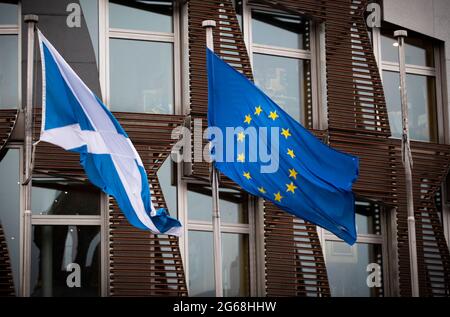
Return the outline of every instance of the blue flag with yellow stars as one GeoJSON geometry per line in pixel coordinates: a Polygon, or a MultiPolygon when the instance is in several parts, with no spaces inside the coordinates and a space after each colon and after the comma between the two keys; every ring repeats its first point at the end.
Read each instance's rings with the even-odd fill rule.
{"type": "Polygon", "coordinates": [[[359,166],[359,158],[335,150],[319,141],[316,137],[290,116],[250,81],[208,49],[207,54],[208,89],[209,96],[208,117],[208,130],[211,143],[211,156],[217,169],[251,194],[272,202],[284,211],[315,224],[331,232],[351,245],[355,243],[356,237],[354,198],[352,187],[358,176],[359,166]]]}

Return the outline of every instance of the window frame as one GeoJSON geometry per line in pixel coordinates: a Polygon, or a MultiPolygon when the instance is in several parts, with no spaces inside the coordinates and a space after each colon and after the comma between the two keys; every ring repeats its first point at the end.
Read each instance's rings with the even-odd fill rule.
{"type": "Polygon", "coordinates": [[[181,103],[181,53],[180,48],[181,44],[180,35],[180,6],[178,1],[173,0],[173,14],[172,18],[173,28],[173,32],[159,32],[117,28],[111,28],[109,24],[109,0],[99,0],[99,34],[99,48],[100,64],[99,62],[100,85],[105,105],[110,109],[110,97],[111,93],[110,86],[110,39],[117,39],[134,40],[148,42],[154,42],[171,43],[173,46],[173,114],[182,114],[181,103]]]}
{"type": "MultiPolygon", "coordinates": [[[[248,217],[248,224],[238,223],[231,223],[221,222],[220,233],[215,231],[212,222],[199,220],[193,220],[189,219],[188,210],[188,203],[187,199],[188,193],[188,184],[194,184],[208,186],[210,185],[202,181],[181,178],[181,173],[178,173],[179,203],[179,218],[182,222],[184,231],[180,239],[180,245],[183,261],[185,273],[186,283],[189,284],[189,235],[189,231],[211,232],[213,235],[218,234],[222,242],[222,233],[241,234],[248,235],[249,257],[249,289],[251,298],[260,295],[257,290],[256,274],[256,258],[255,215],[256,211],[253,204],[253,200],[249,195],[247,201],[243,202],[247,205],[248,217]]],[[[219,263],[213,258],[215,280],[219,279],[224,280],[219,276],[222,276],[222,267],[223,263],[219,263]]],[[[182,167],[178,164],[179,172],[182,167]]],[[[216,288],[216,295],[218,291],[216,288]]],[[[189,291],[189,286],[187,285],[189,291]]],[[[219,208],[220,211],[220,203],[219,208]]],[[[211,213],[212,216],[212,208],[211,213]]]]}
{"type": "MultiPolygon", "coordinates": [[[[434,67],[406,64],[406,74],[416,75],[430,77],[434,78],[435,82],[435,94],[436,102],[434,111],[436,119],[435,128],[435,142],[441,144],[449,144],[450,138],[448,124],[449,123],[448,112],[445,106],[446,94],[446,87],[444,87],[445,79],[445,73],[443,67],[443,51],[439,44],[435,42],[433,44],[433,51],[434,67]]],[[[384,61],[382,59],[382,39],[381,27],[374,27],[369,31],[371,34],[375,57],[379,70],[381,80],[383,81],[383,71],[387,71],[399,73],[399,63],[384,61]]],[[[433,141],[417,141],[419,142],[434,143],[433,141]]]]}
{"type": "MultiPolygon", "coordinates": [[[[396,227],[395,212],[396,211],[384,205],[378,204],[380,219],[381,232],[380,235],[374,234],[358,234],[354,247],[358,244],[375,244],[381,246],[382,262],[382,279],[383,297],[389,297],[394,295],[397,288],[395,285],[395,273],[394,264],[397,258],[390,244],[389,246],[389,241],[396,241],[392,240],[396,233],[392,231],[392,227],[396,227]]],[[[317,230],[325,262],[326,265],[327,261],[327,255],[325,247],[327,241],[344,242],[344,241],[328,231],[318,226],[317,230]]]]}
{"type": "Polygon", "coordinates": [[[286,14],[287,13],[274,9],[262,8],[255,4],[249,4],[247,0],[242,0],[242,29],[244,41],[246,45],[253,73],[254,73],[254,67],[253,58],[254,54],[259,54],[267,56],[272,56],[296,59],[310,62],[311,99],[310,97],[312,116],[311,122],[307,122],[305,115],[306,104],[303,109],[300,109],[300,123],[305,126],[311,124],[313,129],[327,129],[326,93],[326,83],[325,62],[324,64],[325,56],[320,49],[325,47],[324,43],[325,39],[324,35],[325,31],[322,25],[311,19],[309,21],[309,50],[303,49],[296,49],[253,43],[252,20],[252,10],[259,9],[264,11],[276,13],[278,12],[286,14]]]}

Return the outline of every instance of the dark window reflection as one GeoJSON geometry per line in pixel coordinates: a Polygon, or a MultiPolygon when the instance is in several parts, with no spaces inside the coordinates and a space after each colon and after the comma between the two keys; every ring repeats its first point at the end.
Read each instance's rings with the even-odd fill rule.
{"type": "Polygon", "coordinates": [[[213,232],[208,232],[196,231],[190,230],[188,235],[189,255],[189,296],[203,296],[210,297],[215,296],[214,259],[213,242],[213,232]]]}
{"type": "Polygon", "coordinates": [[[275,56],[260,54],[253,54],[253,61],[255,84],[267,94],[281,107],[297,121],[302,122],[302,117],[307,117],[307,110],[310,106],[311,100],[310,61],[286,57],[275,56]]]}
{"type": "Polygon", "coordinates": [[[250,296],[250,279],[249,256],[249,246],[248,235],[244,234],[222,233],[222,244],[223,262],[222,266],[223,280],[223,294],[227,297],[235,297],[250,296]]]}
{"type": "Polygon", "coordinates": [[[168,33],[173,32],[172,21],[173,10],[172,1],[129,1],[111,0],[109,6],[109,15],[110,27],[115,28],[128,29],[168,33]]]}
{"type": "Polygon", "coordinates": [[[361,201],[356,201],[355,205],[357,233],[366,237],[373,238],[373,242],[367,243],[359,242],[351,246],[341,241],[325,241],[324,249],[325,253],[326,265],[331,291],[331,295],[335,297],[371,297],[384,295],[383,284],[383,264],[381,239],[377,237],[382,235],[381,206],[373,202],[361,201]],[[368,280],[369,274],[374,272],[376,266],[380,275],[377,276],[381,285],[371,285],[370,283],[375,281],[372,274],[368,280]]]}
{"type": "MultiPolygon", "coordinates": [[[[434,67],[434,49],[433,42],[425,37],[417,35],[411,31],[405,41],[405,58],[406,64],[420,66],[434,67]]],[[[381,41],[382,55],[382,60],[388,62],[400,63],[399,62],[397,39],[393,38],[394,28],[390,29],[383,28],[382,31],[381,41]]]]}
{"type": "MultiPolygon", "coordinates": [[[[20,248],[19,244],[20,240],[20,192],[19,173],[20,151],[17,149],[9,149],[4,157],[0,160],[0,226],[2,227],[8,250],[15,287],[16,293],[18,293],[19,281],[20,248]]],[[[0,264],[2,263],[2,259],[0,259],[0,264]]],[[[0,287],[2,282],[0,278],[0,287]]]]}
{"type": "Polygon", "coordinates": [[[110,106],[112,110],[126,112],[140,112],[147,113],[170,114],[174,113],[174,97],[173,48],[173,43],[151,42],[134,40],[110,39],[110,85],[111,95],[110,106]]]}
{"type": "Polygon", "coordinates": [[[99,63],[98,59],[99,41],[99,25],[98,21],[99,17],[98,8],[98,0],[79,0],[83,14],[94,50],[95,56],[96,56],[97,66],[99,63]]]}
{"type": "Polygon", "coordinates": [[[100,280],[100,255],[101,251],[100,244],[100,226],[81,226],[63,225],[61,226],[33,226],[33,239],[31,259],[31,296],[41,297],[42,296],[46,297],[51,296],[55,297],[94,296],[100,296],[101,289],[100,280]],[[78,264],[80,268],[80,287],[69,287],[67,280],[74,281],[73,277],[74,268],[67,272],[68,265],[73,265],[73,263],[78,264]]]}
{"type": "MultiPolygon", "coordinates": [[[[431,77],[411,74],[407,74],[406,82],[408,101],[408,111],[409,131],[411,139],[420,141],[433,142],[437,140],[436,106],[435,83],[435,79],[431,77]]],[[[401,103],[399,85],[400,87],[399,73],[395,72],[383,71],[383,84],[388,110],[389,119],[392,136],[396,138],[400,138],[402,134],[401,103]]]]}
{"type": "Polygon", "coordinates": [[[7,25],[16,25],[18,22],[18,5],[14,3],[12,3],[16,1],[1,1],[0,4],[0,24],[7,25]]]}
{"type": "Polygon", "coordinates": [[[18,35],[0,35],[0,109],[9,109],[16,108],[18,104],[18,35]]]}
{"type": "Polygon", "coordinates": [[[274,46],[296,49],[309,49],[309,20],[300,17],[281,14],[277,14],[256,10],[252,11],[252,38],[253,43],[274,46]]]}
{"type": "MultiPolygon", "coordinates": [[[[219,205],[222,223],[244,223],[244,224],[248,223],[248,213],[247,202],[248,196],[244,193],[231,189],[221,188],[219,194],[219,205]]],[[[188,204],[188,216],[189,220],[197,220],[211,222],[212,220],[212,196],[210,187],[198,184],[188,184],[188,192],[187,196],[188,204]]]]}
{"type": "Polygon", "coordinates": [[[326,257],[326,264],[332,297],[369,297],[380,296],[383,292],[382,287],[369,287],[367,283],[367,278],[370,272],[367,272],[367,266],[370,264],[377,264],[382,270],[382,258],[381,245],[373,244],[368,244],[358,243],[352,246],[340,241],[326,241],[325,247],[326,257]]]}
{"type": "Polygon", "coordinates": [[[32,213],[36,215],[100,215],[100,191],[96,188],[90,185],[78,183],[72,183],[64,181],[33,180],[32,197],[32,213]]]}
{"type": "Polygon", "coordinates": [[[167,206],[169,212],[172,217],[177,217],[177,201],[176,170],[176,166],[172,164],[172,160],[169,156],[162,165],[158,171],[157,174],[160,185],[163,192],[165,202],[167,206]]]}

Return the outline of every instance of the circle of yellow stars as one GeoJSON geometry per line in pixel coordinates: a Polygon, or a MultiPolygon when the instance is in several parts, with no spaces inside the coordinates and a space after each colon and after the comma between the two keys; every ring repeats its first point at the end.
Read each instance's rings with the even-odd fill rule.
{"type": "MultiPolygon", "coordinates": [[[[286,197],[282,195],[295,195],[298,188],[294,183],[297,179],[298,172],[292,167],[289,171],[289,175],[290,183],[285,184],[286,188],[275,193],[273,193],[273,198],[276,202],[280,202],[286,197]]],[[[289,129],[281,128],[281,134],[286,140],[293,136],[292,135],[289,129]]],[[[276,110],[269,112],[268,117],[271,121],[275,121],[280,117],[276,110]]],[[[253,115],[258,117],[264,112],[261,106],[259,105],[255,107],[253,115]]],[[[244,124],[250,125],[253,119],[250,113],[244,116],[244,124]]],[[[295,159],[296,157],[295,151],[289,148],[288,147],[286,155],[290,157],[291,159],[295,159]]],[[[245,133],[241,130],[237,135],[238,142],[244,142],[245,138],[245,133]]],[[[245,153],[238,153],[237,157],[237,161],[241,163],[245,163],[245,153]]],[[[249,181],[252,179],[250,172],[244,171],[242,175],[245,178],[249,181]]],[[[262,194],[267,194],[266,188],[262,187],[258,187],[258,191],[262,194]]]]}

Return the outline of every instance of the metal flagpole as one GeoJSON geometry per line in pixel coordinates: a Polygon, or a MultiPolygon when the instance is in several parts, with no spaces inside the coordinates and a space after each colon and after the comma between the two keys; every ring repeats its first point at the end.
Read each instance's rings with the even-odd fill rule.
{"type": "Polygon", "coordinates": [[[32,138],[33,106],[34,70],[35,33],[35,27],[38,21],[38,16],[30,14],[31,15],[25,15],[24,20],[28,27],[27,42],[27,84],[25,118],[25,139],[24,143],[25,151],[25,160],[24,164],[25,172],[24,194],[25,198],[23,222],[23,245],[22,254],[23,262],[21,292],[21,296],[28,296],[30,292],[30,283],[29,273],[31,249],[31,193],[32,187],[31,174],[32,154],[33,142],[32,138]]]}
{"type": "Polygon", "coordinates": [[[408,119],[408,107],[406,83],[405,50],[404,40],[408,35],[406,30],[399,30],[394,32],[394,37],[396,37],[398,41],[400,76],[401,111],[402,115],[402,159],[405,170],[405,176],[407,197],[408,223],[408,233],[410,262],[412,297],[419,297],[418,267],[417,260],[416,232],[414,211],[413,190],[412,169],[413,163],[410,145],[408,119]]]}
{"type": "MultiPolygon", "coordinates": [[[[220,214],[219,205],[219,183],[218,172],[213,164],[212,169],[212,213],[213,228],[214,240],[214,247],[215,281],[216,297],[223,297],[222,268],[222,257],[221,234],[220,228],[221,226],[220,214]]],[[[202,25],[206,30],[206,46],[212,51],[214,51],[213,36],[213,29],[216,25],[216,22],[213,20],[203,20],[202,25]]]]}

